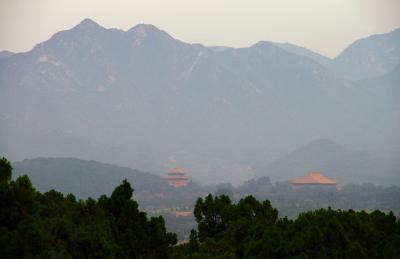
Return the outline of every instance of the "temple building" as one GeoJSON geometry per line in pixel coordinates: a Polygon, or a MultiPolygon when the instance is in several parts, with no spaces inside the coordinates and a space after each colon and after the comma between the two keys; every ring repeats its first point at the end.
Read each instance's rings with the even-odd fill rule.
{"type": "Polygon", "coordinates": [[[189,178],[186,176],[186,172],[187,172],[184,168],[178,167],[170,170],[169,169],[168,175],[166,178],[166,179],[170,186],[179,187],[187,186],[189,178]]]}
{"type": "Polygon", "coordinates": [[[193,212],[191,211],[176,211],[175,213],[175,217],[191,217],[193,216],[193,212]]]}
{"type": "Polygon", "coordinates": [[[311,172],[302,177],[296,179],[290,182],[291,183],[293,187],[309,186],[334,187],[336,188],[337,182],[317,172],[311,172]]]}

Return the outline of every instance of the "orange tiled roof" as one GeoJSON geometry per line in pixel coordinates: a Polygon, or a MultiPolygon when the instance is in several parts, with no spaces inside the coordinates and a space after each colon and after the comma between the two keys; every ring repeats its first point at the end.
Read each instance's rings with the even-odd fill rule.
{"type": "Polygon", "coordinates": [[[177,175],[175,176],[168,176],[164,179],[171,180],[187,180],[190,178],[184,175],[177,175]]]}
{"type": "Polygon", "coordinates": [[[175,167],[177,168],[170,169],[168,173],[171,174],[177,174],[175,173],[181,174],[185,174],[186,172],[186,170],[184,168],[180,167],[175,167]]]}
{"type": "Polygon", "coordinates": [[[317,184],[330,185],[334,185],[338,184],[333,180],[319,173],[313,172],[292,181],[291,182],[291,183],[296,185],[307,184],[317,184]]]}
{"type": "Polygon", "coordinates": [[[193,212],[191,211],[176,211],[175,214],[176,217],[188,217],[193,215],[193,212]]]}

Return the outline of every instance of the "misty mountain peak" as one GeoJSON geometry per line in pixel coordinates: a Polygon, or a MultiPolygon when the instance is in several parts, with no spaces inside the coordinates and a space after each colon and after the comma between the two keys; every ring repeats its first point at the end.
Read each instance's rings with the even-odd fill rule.
{"type": "Polygon", "coordinates": [[[320,54],[303,47],[299,46],[289,43],[278,43],[274,42],[275,45],[290,53],[309,58],[326,67],[333,61],[331,59],[320,54]]]}
{"type": "Polygon", "coordinates": [[[158,30],[155,26],[146,24],[138,24],[129,30],[128,33],[132,34],[134,39],[137,41],[142,39],[146,38],[151,31],[158,30]]]}
{"type": "Polygon", "coordinates": [[[151,24],[138,24],[129,30],[128,29],[127,33],[133,40],[135,45],[140,45],[143,41],[148,40],[157,41],[161,42],[167,40],[167,41],[172,40],[174,40],[169,34],[162,30],[151,24]]]}
{"type": "Polygon", "coordinates": [[[79,25],[82,26],[99,26],[96,22],[89,18],[85,18],[87,19],[82,20],[79,25]]]}
{"type": "Polygon", "coordinates": [[[372,35],[362,39],[357,40],[354,42],[337,56],[333,61],[331,68],[339,75],[351,79],[363,79],[381,76],[390,72],[400,63],[400,29],[396,29],[388,33],[372,35]]]}
{"type": "Polygon", "coordinates": [[[15,53],[5,50],[4,51],[0,51],[0,59],[5,59],[13,55],[15,53]]]}
{"type": "Polygon", "coordinates": [[[92,20],[88,18],[87,18],[83,20],[74,28],[88,30],[92,30],[91,29],[103,28],[103,27],[99,25],[99,24],[92,20]]]}
{"type": "Polygon", "coordinates": [[[140,38],[144,38],[150,35],[159,34],[168,34],[163,31],[159,29],[155,26],[151,24],[138,24],[132,28],[127,32],[133,34],[135,37],[140,38]]]}
{"type": "MultiPolygon", "coordinates": [[[[392,93],[397,89],[385,87],[360,87],[356,84],[331,75],[329,68],[323,68],[308,58],[286,51],[272,42],[262,41],[248,48],[210,48],[194,44],[188,44],[173,38],[153,25],[140,24],[127,31],[103,28],[87,18],[72,29],[59,32],[49,40],[29,51],[0,61],[0,125],[0,151],[21,158],[42,155],[77,156],[112,161],[141,168],[155,168],[160,166],[137,165],[142,159],[132,160],[132,153],[138,152],[150,155],[155,164],[163,164],[174,156],[204,181],[239,181],[253,171],[252,167],[281,154],[290,152],[292,147],[317,137],[326,137],[341,141],[350,147],[361,144],[393,142],[395,131],[398,127],[398,111],[392,93]],[[60,134],[54,135],[50,132],[68,132],[67,138],[60,134]],[[108,146],[124,150],[116,152],[108,146]],[[388,129],[388,136],[381,134],[388,129]],[[104,148],[93,147],[102,144],[104,148]]],[[[328,163],[349,154],[341,146],[326,140],[319,140],[288,157],[307,162],[310,157],[328,163]]],[[[294,167],[293,176],[303,175],[307,170],[294,167]]],[[[319,166],[308,170],[318,171],[319,166]]]]}
{"type": "Polygon", "coordinates": [[[340,150],[344,150],[345,148],[345,147],[331,140],[327,139],[315,139],[307,144],[304,148],[307,149],[321,149],[340,150]]]}
{"type": "Polygon", "coordinates": [[[260,41],[251,46],[252,47],[259,47],[266,48],[264,47],[273,48],[275,47],[273,43],[269,41],[260,41]]]}
{"type": "Polygon", "coordinates": [[[393,35],[400,36],[400,27],[396,29],[395,29],[390,33],[393,35]]]}

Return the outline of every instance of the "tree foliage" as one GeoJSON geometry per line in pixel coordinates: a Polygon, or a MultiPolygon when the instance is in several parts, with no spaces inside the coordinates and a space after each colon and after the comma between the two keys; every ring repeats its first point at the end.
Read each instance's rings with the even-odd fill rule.
{"type": "Polygon", "coordinates": [[[113,191],[111,197],[103,196],[96,200],[90,198],[78,201],[72,194],[65,195],[54,190],[42,193],[36,191],[27,176],[18,177],[15,181],[11,181],[11,164],[5,159],[1,159],[0,164],[0,248],[1,258],[167,258],[170,250],[176,242],[176,235],[166,231],[164,220],[160,217],[148,219],[145,213],[139,211],[137,202],[132,199],[133,190],[129,182],[125,180],[113,191]]]}
{"type": "Polygon", "coordinates": [[[399,258],[400,252],[400,224],[392,213],[386,214],[376,210],[372,213],[328,209],[321,209],[300,214],[298,218],[294,220],[283,218],[278,219],[278,211],[272,207],[269,201],[260,202],[251,196],[244,197],[236,204],[232,203],[228,197],[223,195],[214,197],[210,195],[203,199],[198,199],[195,208],[195,216],[198,223],[198,231],[192,230],[188,244],[179,247],[180,255],[184,258],[399,258]]]}
{"type": "Polygon", "coordinates": [[[148,218],[146,214],[139,210],[137,202],[132,199],[133,189],[126,179],[108,196],[104,195],[97,199],[77,200],[73,194],[66,194],[53,190],[43,193],[36,191],[27,176],[21,176],[11,181],[12,167],[6,159],[0,159],[0,258],[277,258],[400,258],[400,223],[392,213],[384,213],[378,210],[368,213],[364,211],[321,209],[302,213],[295,219],[279,218],[277,210],[272,207],[269,200],[261,201],[250,195],[234,203],[228,195],[209,195],[197,200],[194,210],[194,215],[198,225],[197,230],[191,230],[189,242],[175,247],[177,239],[175,234],[167,232],[163,217],[148,218]]]}

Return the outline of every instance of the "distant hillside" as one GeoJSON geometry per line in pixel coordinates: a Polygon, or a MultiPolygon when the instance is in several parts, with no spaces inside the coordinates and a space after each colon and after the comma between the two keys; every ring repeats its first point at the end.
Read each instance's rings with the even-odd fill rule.
{"type": "MultiPolygon", "coordinates": [[[[332,63],[327,59],[309,50],[290,44],[277,45],[264,40],[245,48],[206,47],[200,44],[187,44],[152,25],[140,24],[126,31],[106,28],[87,18],[75,27],[55,34],[48,40],[37,45],[28,52],[15,54],[0,61],[0,152],[13,161],[36,157],[74,157],[117,164],[152,172],[164,171],[173,166],[185,166],[199,180],[206,183],[229,181],[238,184],[252,176],[255,168],[291,151],[296,147],[317,138],[325,138],[344,143],[350,147],[369,149],[371,145],[385,147],[395,141],[392,135],[376,134],[387,129],[395,129],[399,122],[399,111],[391,109],[394,105],[391,97],[381,93],[387,90],[378,88],[373,92],[354,81],[345,79],[321,63],[332,63]]],[[[396,64],[398,42],[395,36],[388,47],[374,44],[367,48],[362,44],[355,44],[341,56],[349,61],[349,68],[358,68],[358,59],[369,59],[369,50],[386,71],[396,64]]],[[[389,33],[376,38],[392,38],[389,33]]],[[[376,75],[373,69],[367,77],[376,75]]]]}
{"type": "Polygon", "coordinates": [[[313,141],[306,145],[294,151],[270,164],[258,172],[258,175],[268,176],[274,181],[284,181],[293,179],[312,171],[320,172],[336,180],[341,184],[350,183],[359,183],[370,182],[389,185],[392,184],[400,184],[400,160],[398,159],[400,152],[396,153],[395,149],[388,153],[379,152],[379,156],[373,153],[349,149],[330,140],[321,139],[313,141]]]}
{"type": "Polygon", "coordinates": [[[158,163],[144,154],[138,146],[130,147],[117,147],[100,143],[95,143],[72,134],[61,131],[46,130],[42,130],[23,127],[20,123],[14,121],[10,123],[1,124],[0,133],[0,153],[15,161],[32,158],[43,157],[70,157],[79,158],[85,160],[93,160],[111,164],[116,164],[148,172],[160,173],[166,171],[158,163]]]}
{"type": "Polygon", "coordinates": [[[380,104],[368,109],[368,116],[365,117],[370,119],[370,123],[361,128],[368,128],[368,130],[360,130],[359,135],[364,135],[363,138],[370,140],[370,146],[378,146],[385,142],[384,139],[392,139],[392,141],[385,144],[385,149],[391,149],[400,150],[400,64],[387,74],[370,79],[360,80],[356,83],[366,91],[368,91],[371,97],[368,103],[380,104]],[[384,127],[378,126],[380,125],[387,125],[384,127]]]}
{"type": "Polygon", "coordinates": [[[320,54],[300,46],[295,45],[290,43],[274,43],[274,44],[288,52],[291,53],[298,55],[307,57],[326,67],[333,61],[331,59],[320,54]]]}
{"type": "Polygon", "coordinates": [[[0,59],[5,59],[13,55],[15,53],[8,51],[4,50],[6,51],[0,51],[0,59]]]}
{"type": "Polygon", "coordinates": [[[13,163],[14,171],[13,176],[17,177],[24,174],[28,175],[34,185],[39,191],[44,192],[54,188],[64,193],[74,193],[78,198],[97,197],[103,194],[109,195],[122,180],[126,178],[132,185],[136,193],[147,192],[152,193],[165,191],[170,188],[161,177],[129,168],[106,164],[94,161],[89,161],[72,158],[39,158],[35,159],[28,159],[18,162],[13,163]]]}
{"type": "Polygon", "coordinates": [[[335,58],[331,64],[331,69],[335,71],[338,74],[347,78],[354,79],[365,79],[383,75],[392,71],[400,62],[400,28],[385,34],[373,35],[363,39],[358,40],[353,43],[335,58]]]}

